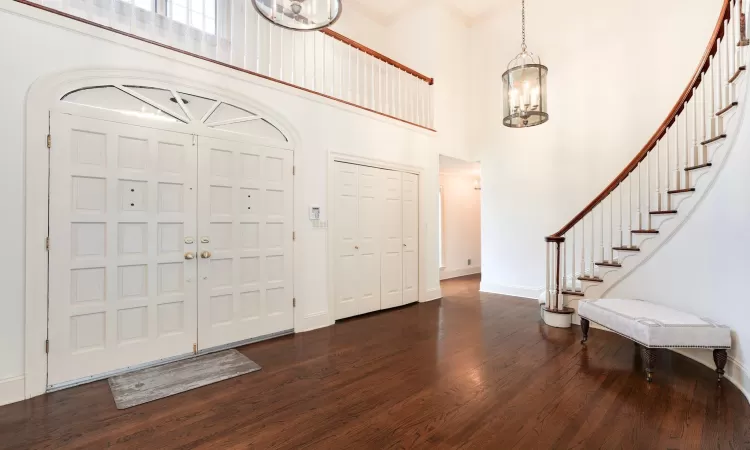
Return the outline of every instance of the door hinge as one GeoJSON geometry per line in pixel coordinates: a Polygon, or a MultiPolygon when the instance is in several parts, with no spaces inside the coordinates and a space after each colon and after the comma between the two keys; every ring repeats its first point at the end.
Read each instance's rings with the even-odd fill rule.
{"type": "Polygon", "coordinates": [[[293,175],[296,175],[296,166],[293,166],[293,175]]]}
{"type": "Polygon", "coordinates": [[[293,298],[293,307],[296,307],[296,298],[293,298]]]}
{"type": "Polygon", "coordinates": [[[47,237],[45,239],[45,249],[48,250],[50,249],[50,239],[51,238],[47,237]]]}
{"type": "Polygon", "coordinates": [[[52,144],[51,138],[51,134],[48,134],[47,137],[47,148],[50,149],[51,149],[51,142],[52,144]]]}
{"type": "Polygon", "coordinates": [[[296,232],[297,231],[293,232],[293,241],[296,241],[296,232]]]}
{"type": "Polygon", "coordinates": [[[193,135],[192,138],[192,145],[195,146],[196,144],[196,135],[193,135]]]}
{"type": "Polygon", "coordinates": [[[193,353],[196,354],[197,354],[197,345],[195,342],[193,345],[193,353]]]}
{"type": "Polygon", "coordinates": [[[49,340],[48,338],[45,342],[45,353],[48,354],[49,352],[49,340]]]}

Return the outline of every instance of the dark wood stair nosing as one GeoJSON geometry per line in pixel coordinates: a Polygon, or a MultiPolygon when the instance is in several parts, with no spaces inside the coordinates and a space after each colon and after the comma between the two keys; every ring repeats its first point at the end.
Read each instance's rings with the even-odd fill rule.
{"type": "Polygon", "coordinates": [[[716,113],[716,117],[721,116],[739,104],[737,101],[733,101],[728,105],[720,110],[716,113]]]}
{"type": "Polygon", "coordinates": [[[662,210],[658,211],[651,211],[650,214],[653,215],[661,215],[676,214],[679,212],[676,210],[662,210]]]}
{"type": "Polygon", "coordinates": [[[706,163],[694,166],[688,167],[687,166],[684,170],[687,172],[704,168],[712,167],[712,163],[711,162],[707,162],[709,163],[706,163]]]}
{"type": "Polygon", "coordinates": [[[700,143],[702,144],[699,145],[707,145],[728,137],[727,136],[726,134],[721,134],[719,135],[714,137],[706,140],[700,143]]]}
{"type": "Polygon", "coordinates": [[[744,65],[740,65],[742,66],[739,66],[734,74],[728,81],[728,83],[732,83],[740,76],[742,72],[746,70],[746,66],[744,65]]]}
{"type": "Polygon", "coordinates": [[[668,191],[668,194],[678,194],[682,193],[695,192],[696,189],[694,188],[689,188],[685,189],[681,189],[673,190],[668,191]]]}
{"type": "Polygon", "coordinates": [[[596,262],[595,264],[596,266],[605,267],[613,267],[617,268],[622,267],[621,263],[617,262],[607,261],[603,261],[601,262],[596,262]]]}
{"type": "Polygon", "coordinates": [[[613,247],[612,249],[616,251],[626,251],[639,252],[642,250],[638,247],[633,246],[635,247],[619,246],[621,247],[613,247]]]}
{"type": "Polygon", "coordinates": [[[584,293],[580,291],[563,290],[560,292],[564,295],[585,296],[584,295],[584,293]]]}
{"type": "Polygon", "coordinates": [[[641,230],[632,230],[631,232],[635,234],[658,234],[658,230],[650,229],[643,229],[641,230]]]}
{"type": "Polygon", "coordinates": [[[599,282],[603,282],[603,279],[602,279],[598,277],[579,276],[577,279],[580,281],[599,282]]]}

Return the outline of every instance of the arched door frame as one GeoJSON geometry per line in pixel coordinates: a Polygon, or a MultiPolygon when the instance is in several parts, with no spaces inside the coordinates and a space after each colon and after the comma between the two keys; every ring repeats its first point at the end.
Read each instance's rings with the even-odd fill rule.
{"type": "MultiPolygon", "coordinates": [[[[49,167],[48,139],[52,114],[67,113],[81,116],[161,129],[188,134],[199,135],[295,150],[299,137],[294,127],[280,114],[271,108],[237,92],[193,80],[187,81],[166,73],[113,69],[89,69],[62,73],[39,79],[31,87],[27,97],[26,120],[25,169],[25,335],[24,350],[25,382],[24,397],[28,398],[45,393],[47,389],[48,263],[47,240],[48,233],[49,167]],[[289,142],[253,137],[214,129],[196,121],[185,123],[159,122],[155,124],[153,120],[130,117],[114,112],[60,102],[62,96],[76,89],[106,85],[135,85],[169,89],[223,101],[258,113],[282,133],[289,142]]],[[[301,323],[300,308],[295,308],[295,329],[301,323]]]]}

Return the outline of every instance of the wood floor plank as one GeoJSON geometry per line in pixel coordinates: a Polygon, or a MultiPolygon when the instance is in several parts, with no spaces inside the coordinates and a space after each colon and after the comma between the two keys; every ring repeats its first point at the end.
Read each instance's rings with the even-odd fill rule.
{"type": "Polygon", "coordinates": [[[717,388],[714,371],[673,352],[661,351],[653,383],[647,384],[637,350],[630,341],[602,330],[592,330],[587,345],[580,345],[580,329],[564,330],[543,326],[536,301],[478,292],[479,277],[473,276],[443,282],[443,299],[340,321],[335,326],[242,347],[238,350],[262,366],[264,370],[125,410],[116,409],[106,382],[97,382],[0,407],[0,449],[76,449],[80,448],[169,449],[392,449],[605,448],[699,448],[703,449],[750,448],[750,405],[738,390],[726,380],[717,388]]]}

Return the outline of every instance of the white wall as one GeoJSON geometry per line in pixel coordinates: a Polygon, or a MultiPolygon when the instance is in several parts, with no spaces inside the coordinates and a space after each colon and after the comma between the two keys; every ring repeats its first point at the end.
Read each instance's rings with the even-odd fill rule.
{"type": "Polygon", "coordinates": [[[335,31],[389,57],[393,57],[391,54],[392,42],[385,26],[369,17],[361,11],[357,5],[353,3],[346,2],[344,6],[344,11],[341,17],[331,28],[335,31]]]}
{"type": "Polygon", "coordinates": [[[508,4],[508,12],[476,25],[471,30],[472,105],[469,137],[470,147],[479,149],[483,176],[482,234],[483,270],[482,290],[536,298],[543,289],[545,248],[542,238],[557,231],[597,195],[625,166],[647,141],[670,110],[689,80],[704,50],[720,12],[722,0],[639,0],[612,2],[593,0],[527,2],[527,43],[549,68],[548,91],[550,121],[542,126],[522,130],[505,128],[501,125],[503,96],[501,78],[507,63],[520,49],[520,19],[517,5],[508,4]]]}
{"type": "Polygon", "coordinates": [[[334,102],[183,55],[175,55],[166,50],[67,20],[12,2],[0,4],[0,37],[5,43],[23,41],[24,45],[3,45],[0,49],[0,127],[2,138],[2,160],[0,171],[3,187],[0,203],[4,216],[1,226],[0,240],[5,256],[0,263],[0,283],[3,287],[2,312],[0,316],[0,396],[10,388],[2,382],[13,379],[13,387],[24,374],[24,165],[26,94],[34,81],[54,73],[93,68],[118,68],[159,72],[166,75],[177,74],[183,84],[206,83],[250,97],[283,117],[296,128],[298,144],[295,154],[297,173],[295,181],[295,227],[297,234],[295,249],[295,292],[303,320],[295,325],[299,331],[331,324],[328,308],[327,231],[313,227],[307,216],[308,204],[319,204],[327,211],[327,177],[328,151],[346,153],[424,168],[422,183],[426,200],[420,232],[426,235],[428,273],[422,290],[439,296],[437,226],[426,222],[428,217],[437,217],[438,155],[434,143],[437,139],[435,134],[334,102]]]}
{"type": "MultiPolygon", "coordinates": [[[[750,241],[747,234],[750,229],[750,203],[747,198],[750,190],[750,112],[745,101],[739,102],[744,111],[744,124],[722,168],[715,166],[710,170],[721,170],[713,186],[683,225],[656,253],[605,295],[611,298],[638,298],[671,306],[727,325],[732,329],[733,339],[726,375],[744,389],[746,396],[750,399],[750,330],[748,323],[750,312],[746,283],[750,268],[750,241]]],[[[714,369],[711,352],[706,350],[694,350],[684,352],[714,369]]]]}
{"type": "Polygon", "coordinates": [[[478,175],[462,173],[441,173],[440,178],[440,184],[442,189],[443,209],[443,258],[440,279],[446,279],[481,272],[481,242],[480,237],[481,231],[480,190],[475,190],[475,185],[478,175]],[[471,264],[466,263],[471,258],[471,264]]]}

